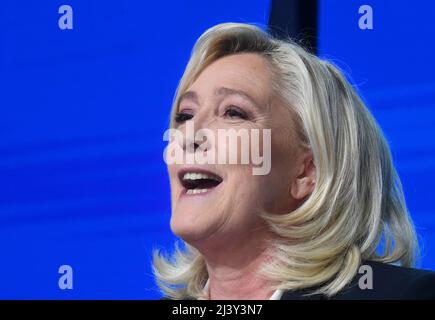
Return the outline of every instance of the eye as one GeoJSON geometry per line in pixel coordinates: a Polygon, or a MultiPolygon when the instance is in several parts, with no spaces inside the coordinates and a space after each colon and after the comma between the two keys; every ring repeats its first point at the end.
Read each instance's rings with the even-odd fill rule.
{"type": "Polygon", "coordinates": [[[191,114],[181,112],[176,114],[175,119],[176,123],[184,123],[184,122],[193,118],[193,115],[191,114]]]}
{"type": "Polygon", "coordinates": [[[235,106],[229,106],[225,111],[224,116],[226,116],[232,118],[248,119],[248,115],[242,110],[239,108],[235,106]]]}

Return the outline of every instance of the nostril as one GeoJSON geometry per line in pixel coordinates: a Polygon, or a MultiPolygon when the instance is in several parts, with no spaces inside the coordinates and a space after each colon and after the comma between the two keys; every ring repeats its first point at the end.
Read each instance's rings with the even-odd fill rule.
{"type": "Polygon", "coordinates": [[[201,145],[199,143],[195,142],[193,142],[189,141],[185,146],[188,146],[184,148],[186,151],[191,152],[195,152],[199,149],[201,145]]]}
{"type": "Polygon", "coordinates": [[[201,151],[205,152],[211,149],[212,143],[211,144],[212,140],[210,137],[211,136],[205,135],[207,136],[203,136],[195,141],[195,145],[194,147],[196,152],[198,148],[199,150],[197,151],[201,151]]]}

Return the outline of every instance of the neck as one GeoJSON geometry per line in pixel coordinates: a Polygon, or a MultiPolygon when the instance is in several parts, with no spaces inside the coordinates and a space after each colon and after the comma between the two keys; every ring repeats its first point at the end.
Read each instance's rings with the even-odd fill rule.
{"type": "Polygon", "coordinates": [[[240,236],[234,237],[225,237],[226,241],[222,242],[210,241],[213,245],[208,246],[204,244],[200,250],[205,259],[209,276],[209,299],[214,300],[251,300],[255,299],[260,300],[264,300],[269,299],[272,295],[274,290],[270,287],[270,282],[260,275],[260,267],[271,258],[267,242],[271,235],[264,231],[252,232],[242,238],[240,236]]]}

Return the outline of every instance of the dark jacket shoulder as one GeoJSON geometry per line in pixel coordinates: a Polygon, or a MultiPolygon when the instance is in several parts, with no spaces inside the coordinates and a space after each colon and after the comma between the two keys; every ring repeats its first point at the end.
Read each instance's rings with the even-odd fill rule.
{"type": "Polygon", "coordinates": [[[384,263],[372,261],[364,261],[361,266],[358,272],[349,285],[336,295],[330,298],[320,295],[305,295],[314,290],[289,291],[285,291],[281,299],[286,300],[315,299],[314,300],[324,299],[341,300],[354,300],[359,299],[364,300],[371,299],[375,300],[384,299],[404,300],[413,299],[435,299],[435,272],[432,271],[402,267],[384,263]]]}

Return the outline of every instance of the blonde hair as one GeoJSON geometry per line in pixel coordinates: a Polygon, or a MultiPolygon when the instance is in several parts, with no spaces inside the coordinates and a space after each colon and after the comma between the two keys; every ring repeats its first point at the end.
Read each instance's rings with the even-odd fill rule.
{"type": "MultiPolygon", "coordinates": [[[[223,23],[210,28],[196,42],[189,62],[177,89],[171,114],[171,128],[178,103],[178,99],[209,64],[224,56],[240,53],[257,53],[267,60],[275,77],[274,88],[292,111],[299,125],[298,133],[302,143],[311,149],[316,169],[316,182],[315,189],[302,205],[293,211],[282,215],[260,214],[280,240],[271,243],[275,250],[274,260],[265,264],[261,271],[274,285],[275,289],[295,290],[309,288],[316,288],[311,294],[318,293],[331,297],[344,288],[356,274],[362,261],[371,260],[412,266],[418,253],[418,245],[413,225],[407,210],[400,180],[393,165],[389,147],[380,128],[358,95],[339,70],[329,62],[322,60],[306,51],[294,42],[275,39],[254,25],[233,23],[223,23]],[[378,255],[380,243],[384,251],[378,255]]],[[[206,265],[203,257],[195,248],[186,243],[184,249],[176,248],[173,257],[154,251],[153,269],[158,285],[167,297],[178,299],[189,297],[198,298],[208,277],[206,265]]]]}

